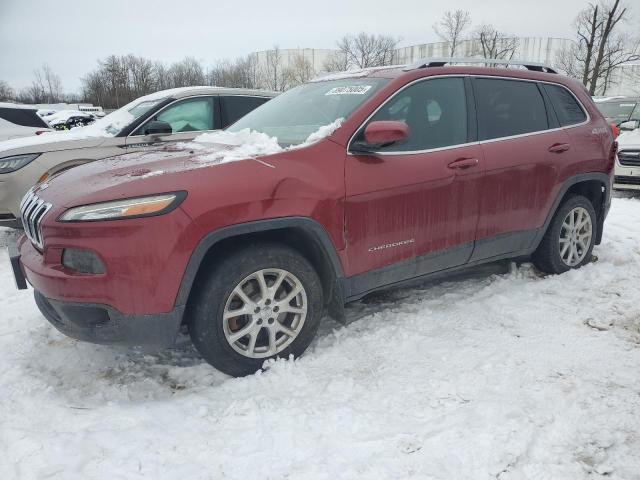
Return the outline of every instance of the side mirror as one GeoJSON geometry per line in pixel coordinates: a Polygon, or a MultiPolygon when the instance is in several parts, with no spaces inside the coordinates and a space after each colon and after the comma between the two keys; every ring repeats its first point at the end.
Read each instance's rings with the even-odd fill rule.
{"type": "Polygon", "coordinates": [[[172,134],[172,128],[170,124],[166,122],[162,121],[156,120],[149,122],[146,126],[144,131],[145,135],[155,135],[172,134]]]}
{"type": "Polygon", "coordinates": [[[364,141],[356,142],[353,146],[354,151],[365,153],[375,151],[377,148],[390,145],[399,142],[405,141],[409,137],[410,129],[406,123],[398,121],[374,121],[367,126],[364,132],[364,141]]]}
{"type": "Polygon", "coordinates": [[[364,133],[365,140],[369,145],[376,146],[383,146],[407,140],[410,132],[408,125],[406,123],[398,121],[374,121],[367,126],[364,133]]]}
{"type": "Polygon", "coordinates": [[[622,122],[619,127],[621,131],[631,131],[637,129],[640,125],[640,121],[636,120],[632,120],[630,121],[622,122]]]}

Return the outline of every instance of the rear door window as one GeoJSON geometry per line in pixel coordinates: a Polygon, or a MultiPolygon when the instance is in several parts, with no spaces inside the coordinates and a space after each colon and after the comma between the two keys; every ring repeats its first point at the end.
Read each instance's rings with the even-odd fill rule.
{"type": "Polygon", "coordinates": [[[476,98],[480,140],[488,140],[541,131],[549,129],[547,114],[543,98],[536,83],[527,81],[481,78],[474,78],[474,89],[476,98]]]}
{"type": "Polygon", "coordinates": [[[245,115],[269,100],[269,98],[254,97],[246,96],[221,96],[220,98],[222,114],[222,127],[224,128],[234,123],[245,115]]]}
{"type": "Polygon", "coordinates": [[[36,110],[31,109],[13,108],[6,108],[2,107],[0,110],[0,118],[12,123],[26,127],[43,128],[49,128],[49,126],[37,115],[36,110]]]}
{"type": "Polygon", "coordinates": [[[584,122],[587,118],[585,113],[577,100],[566,88],[557,85],[543,84],[542,85],[550,99],[561,127],[578,124],[584,122]]]}

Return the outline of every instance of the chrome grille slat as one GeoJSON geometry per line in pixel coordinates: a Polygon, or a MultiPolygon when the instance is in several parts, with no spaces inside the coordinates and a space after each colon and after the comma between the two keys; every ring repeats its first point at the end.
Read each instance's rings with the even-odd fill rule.
{"type": "Polygon", "coordinates": [[[29,239],[38,249],[42,250],[44,242],[41,229],[41,224],[42,220],[52,206],[52,205],[39,198],[31,189],[23,198],[20,207],[25,234],[29,239]]]}
{"type": "Polygon", "coordinates": [[[636,150],[624,150],[618,152],[618,160],[621,165],[626,166],[640,166],[640,151],[636,150]]]}

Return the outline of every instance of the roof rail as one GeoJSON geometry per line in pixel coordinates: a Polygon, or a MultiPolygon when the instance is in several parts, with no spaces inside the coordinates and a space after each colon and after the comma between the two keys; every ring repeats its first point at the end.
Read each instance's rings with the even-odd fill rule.
{"type": "Polygon", "coordinates": [[[419,60],[418,62],[405,66],[405,71],[430,67],[440,67],[449,64],[483,64],[489,66],[503,65],[506,66],[523,66],[528,70],[549,73],[558,73],[553,69],[545,65],[540,63],[511,59],[507,60],[503,59],[495,59],[472,57],[466,58],[462,57],[458,58],[454,57],[443,57],[441,58],[430,58],[419,60]]]}

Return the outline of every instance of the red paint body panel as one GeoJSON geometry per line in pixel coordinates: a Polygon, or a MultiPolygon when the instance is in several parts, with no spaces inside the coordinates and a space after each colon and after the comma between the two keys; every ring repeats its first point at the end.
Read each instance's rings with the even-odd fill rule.
{"type": "Polygon", "coordinates": [[[581,86],[566,77],[535,72],[475,67],[436,67],[409,71],[387,70],[369,74],[392,79],[358,109],[332,135],[310,146],[250,160],[219,165],[207,162],[205,155],[185,147],[144,154],[132,154],[87,164],[68,171],[53,180],[37,195],[54,206],[41,223],[44,242],[43,255],[24,239],[20,246],[22,264],[28,280],[46,297],[64,301],[107,304],[126,314],[151,314],[169,312],[175,307],[177,295],[191,255],[205,236],[221,228],[253,221],[285,217],[307,217],[314,220],[325,230],[339,258],[346,278],[430,253],[434,253],[502,234],[539,228],[543,224],[565,180],[580,173],[603,172],[611,176],[613,165],[607,161],[613,141],[609,128],[581,86]],[[592,118],[585,125],[507,140],[485,142],[409,155],[348,155],[346,146],[359,127],[391,94],[416,79],[452,74],[512,77],[566,84],[581,100],[592,118]],[[184,190],[189,194],[179,208],[157,217],[86,223],[60,223],[57,218],[70,207],[111,200],[184,190]],[[60,265],[62,249],[72,247],[92,250],[103,260],[108,273],[101,275],[79,275],[60,265]],[[478,159],[463,170],[451,168],[449,164],[460,159],[478,159]],[[548,147],[557,143],[569,143],[570,149],[561,153],[550,153],[548,147]],[[375,247],[402,242],[397,247],[379,249],[375,247]]]}
{"type": "Polygon", "coordinates": [[[458,170],[447,167],[450,163],[462,158],[481,158],[482,152],[478,145],[462,147],[411,155],[388,155],[375,157],[358,155],[348,155],[345,178],[347,195],[346,218],[348,250],[348,274],[353,275],[403,260],[474,241],[478,216],[478,201],[482,179],[482,162],[468,170],[458,170]],[[409,242],[401,246],[392,248],[377,248],[394,242],[409,242]]]}

